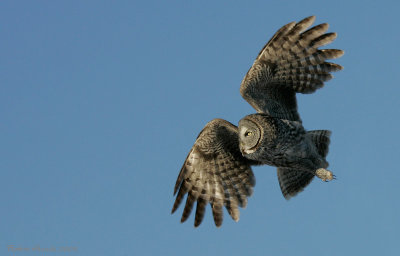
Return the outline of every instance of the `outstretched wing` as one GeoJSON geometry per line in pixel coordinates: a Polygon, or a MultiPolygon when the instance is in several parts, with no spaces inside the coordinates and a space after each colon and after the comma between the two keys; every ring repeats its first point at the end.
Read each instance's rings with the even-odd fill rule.
{"type": "Polygon", "coordinates": [[[244,78],[241,84],[240,91],[243,98],[260,113],[266,113],[274,117],[295,121],[301,121],[300,117],[297,111],[296,93],[312,93],[323,86],[324,81],[329,81],[332,77],[331,72],[337,71],[343,69],[340,65],[327,62],[324,60],[337,58],[343,55],[343,50],[329,49],[319,50],[318,47],[331,43],[336,37],[336,33],[324,33],[328,28],[328,24],[324,23],[316,26],[304,32],[315,20],[315,16],[311,16],[297,23],[293,22],[286,25],[279,29],[261,51],[250,69],[244,78]]]}
{"type": "Polygon", "coordinates": [[[243,207],[247,206],[247,197],[251,195],[255,184],[255,179],[250,166],[253,162],[243,157],[240,151],[237,127],[227,121],[220,119],[214,119],[206,125],[199,135],[195,143],[185,161],[177,179],[174,191],[174,195],[177,193],[176,199],[171,212],[175,212],[186,194],[188,194],[184,210],[182,215],[181,222],[186,221],[192,210],[194,204],[197,200],[195,219],[195,228],[202,223],[207,203],[211,204],[215,225],[221,226],[223,218],[223,206],[225,206],[231,216],[235,221],[239,221],[239,213],[238,206],[243,207]]]}

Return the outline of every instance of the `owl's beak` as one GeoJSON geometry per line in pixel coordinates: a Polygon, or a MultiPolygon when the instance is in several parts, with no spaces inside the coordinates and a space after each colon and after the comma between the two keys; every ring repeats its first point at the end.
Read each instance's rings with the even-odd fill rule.
{"type": "Polygon", "coordinates": [[[256,150],[256,148],[255,147],[251,148],[246,148],[244,144],[240,143],[239,147],[242,154],[244,156],[254,153],[256,150]]]}
{"type": "Polygon", "coordinates": [[[246,155],[246,151],[244,146],[243,143],[240,143],[239,147],[241,152],[243,156],[246,155]]]}

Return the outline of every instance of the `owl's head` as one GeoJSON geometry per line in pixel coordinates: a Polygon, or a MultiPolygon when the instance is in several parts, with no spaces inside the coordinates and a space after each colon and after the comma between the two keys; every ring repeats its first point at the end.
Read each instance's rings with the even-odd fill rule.
{"type": "Polygon", "coordinates": [[[264,114],[253,114],[247,116],[240,120],[238,128],[239,134],[240,150],[243,155],[250,159],[257,159],[258,150],[261,147],[259,146],[268,147],[275,137],[274,131],[274,123],[271,116],[264,114]]]}
{"type": "Polygon", "coordinates": [[[240,149],[243,155],[247,155],[251,154],[255,152],[259,146],[262,138],[262,126],[261,128],[256,119],[255,121],[251,116],[246,116],[246,117],[241,120],[240,120],[238,128],[239,133],[240,149]]]}

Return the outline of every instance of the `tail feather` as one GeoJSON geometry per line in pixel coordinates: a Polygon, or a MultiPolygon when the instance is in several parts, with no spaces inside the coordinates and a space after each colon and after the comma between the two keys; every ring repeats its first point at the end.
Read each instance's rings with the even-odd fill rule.
{"type": "Polygon", "coordinates": [[[312,173],[294,169],[290,168],[278,168],[277,171],[278,179],[281,190],[284,197],[288,200],[292,197],[296,196],[299,193],[304,190],[305,187],[310,184],[314,176],[312,173]]]}

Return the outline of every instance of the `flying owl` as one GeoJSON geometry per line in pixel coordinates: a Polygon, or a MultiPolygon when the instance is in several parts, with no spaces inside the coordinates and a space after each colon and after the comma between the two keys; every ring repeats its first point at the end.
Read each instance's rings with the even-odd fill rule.
{"type": "Polygon", "coordinates": [[[241,96],[258,112],[244,117],[239,122],[238,127],[222,119],[215,119],[206,124],[198,136],[185,161],[177,179],[174,190],[176,199],[171,212],[174,213],[187,193],[186,202],[180,222],[186,221],[197,201],[194,226],[200,225],[204,217],[206,205],[210,203],[215,224],[218,228],[223,222],[223,207],[225,207],[233,220],[239,221],[239,207],[246,207],[248,198],[252,193],[256,181],[250,166],[266,164],[277,167],[277,175],[283,196],[288,200],[303,190],[315,176],[326,182],[335,178],[332,172],[326,169],[328,165],[326,158],[330,141],[330,131],[326,130],[305,131],[297,109],[296,93],[312,93],[323,86],[325,81],[332,79],[331,72],[342,70],[340,65],[328,62],[325,60],[339,58],[345,52],[335,49],[317,49],[330,43],[337,37],[336,33],[325,33],[329,27],[327,23],[321,24],[306,30],[315,21],[315,15],[297,22],[292,22],[280,28],[263,48],[244,78],[240,87],[241,96]]]}

